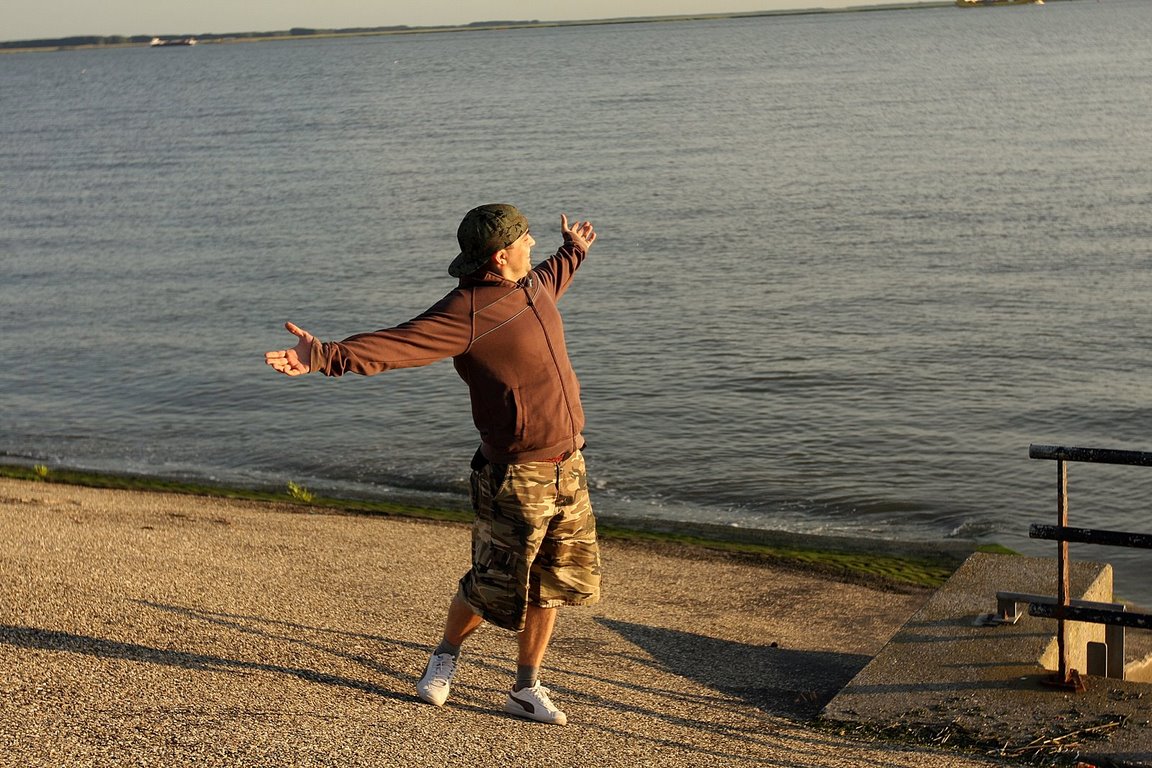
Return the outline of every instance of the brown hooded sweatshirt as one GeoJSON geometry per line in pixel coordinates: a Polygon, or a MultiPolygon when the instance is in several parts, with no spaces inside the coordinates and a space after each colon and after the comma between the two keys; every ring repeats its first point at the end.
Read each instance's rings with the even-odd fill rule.
{"type": "Polygon", "coordinates": [[[567,355],[562,320],[556,304],[568,287],[587,252],[569,241],[515,284],[490,271],[461,278],[458,287],[420,315],[396,327],[353,336],[339,342],[313,342],[311,368],[332,377],[351,372],[370,376],[387,370],[423,366],[449,356],[469,389],[474,422],[480,434],[483,454],[494,463],[518,463],[550,459],[582,447],[583,414],[578,382],[567,355]]]}

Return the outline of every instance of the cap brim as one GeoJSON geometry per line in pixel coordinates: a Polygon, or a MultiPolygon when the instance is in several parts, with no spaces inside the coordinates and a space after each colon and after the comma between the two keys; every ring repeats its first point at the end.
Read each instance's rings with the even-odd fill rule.
{"type": "Polygon", "coordinates": [[[470,257],[462,252],[454,258],[448,269],[449,276],[458,278],[470,274],[483,265],[484,261],[475,257],[470,257]]]}

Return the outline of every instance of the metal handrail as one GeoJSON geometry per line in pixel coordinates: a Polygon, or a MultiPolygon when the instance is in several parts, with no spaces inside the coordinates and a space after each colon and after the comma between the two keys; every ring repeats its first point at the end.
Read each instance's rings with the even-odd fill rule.
{"type": "Polygon", "coordinates": [[[1152,615],[1140,614],[1120,609],[1073,607],[1070,593],[1069,542],[1144,548],[1152,548],[1152,535],[1068,527],[1068,484],[1067,463],[1071,461],[1118,464],[1136,466],[1152,466],[1152,453],[1123,450],[1043,445],[1032,444],[1029,448],[1029,458],[1057,460],[1057,526],[1033,524],[1029,529],[1030,538],[1058,541],[1058,594],[1054,603],[1030,603],[1029,615],[1057,619],[1058,626],[1059,665],[1056,682],[1060,686],[1083,690],[1083,685],[1076,670],[1069,668],[1066,621],[1077,621],[1123,627],[1152,627],[1152,615]]]}
{"type": "Polygon", "coordinates": [[[1036,459],[1053,459],[1058,460],[1131,465],[1138,466],[1152,466],[1152,452],[1146,452],[1122,450],[1044,445],[1031,444],[1029,448],[1029,457],[1036,459]]]}

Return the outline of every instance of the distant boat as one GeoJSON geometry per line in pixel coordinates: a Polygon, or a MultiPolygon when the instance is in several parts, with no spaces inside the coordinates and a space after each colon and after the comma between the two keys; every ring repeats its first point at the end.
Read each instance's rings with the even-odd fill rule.
{"type": "Polygon", "coordinates": [[[1045,0],[956,0],[956,5],[960,7],[974,7],[995,6],[1018,5],[1043,5],[1045,0]]]}
{"type": "Polygon", "coordinates": [[[182,46],[192,46],[197,44],[197,40],[193,37],[189,37],[170,39],[165,40],[155,36],[151,41],[150,46],[155,47],[182,46]]]}

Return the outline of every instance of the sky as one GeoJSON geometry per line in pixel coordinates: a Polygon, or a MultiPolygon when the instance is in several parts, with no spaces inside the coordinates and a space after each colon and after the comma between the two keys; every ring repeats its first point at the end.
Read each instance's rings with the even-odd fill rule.
{"type": "Polygon", "coordinates": [[[0,0],[0,40],[8,41],[88,35],[102,36],[165,35],[273,31],[299,27],[325,29],[352,27],[457,25],[489,20],[567,20],[775,10],[879,4],[885,0],[582,0],[578,3],[549,0],[423,0],[414,3],[383,0],[102,0],[0,0]]]}

